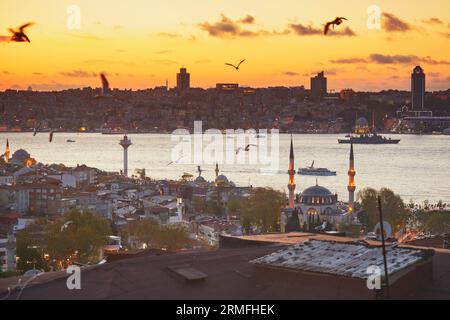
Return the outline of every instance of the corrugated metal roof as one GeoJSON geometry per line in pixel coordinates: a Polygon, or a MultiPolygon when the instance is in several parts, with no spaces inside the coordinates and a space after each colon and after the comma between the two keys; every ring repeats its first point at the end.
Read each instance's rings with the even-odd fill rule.
{"type": "MultiPolygon", "coordinates": [[[[251,261],[251,263],[266,266],[271,266],[312,272],[323,273],[348,277],[366,279],[368,275],[366,270],[371,266],[379,266],[384,274],[382,248],[360,243],[347,243],[328,241],[311,240],[303,243],[295,245],[269,255],[251,261]]],[[[387,255],[389,276],[401,270],[409,267],[432,256],[432,251],[398,247],[388,249],[387,255]]]]}

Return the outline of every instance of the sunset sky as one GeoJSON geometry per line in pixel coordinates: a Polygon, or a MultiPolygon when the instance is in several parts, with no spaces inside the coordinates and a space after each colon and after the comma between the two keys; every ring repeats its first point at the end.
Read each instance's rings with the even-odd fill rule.
{"type": "Polygon", "coordinates": [[[352,88],[356,90],[409,89],[411,70],[419,63],[427,73],[427,90],[448,89],[450,84],[450,1],[446,0],[349,0],[343,1],[305,0],[130,0],[126,1],[112,0],[0,0],[0,90],[31,87],[36,90],[56,90],[87,86],[100,87],[99,72],[107,72],[112,87],[142,89],[162,85],[168,80],[170,86],[175,86],[175,74],[182,65],[191,73],[191,85],[195,87],[212,87],[218,82],[233,82],[256,87],[283,85],[292,86],[304,85],[308,88],[311,74],[324,70],[329,79],[329,89],[352,88]],[[36,22],[27,32],[32,44],[7,42],[8,28],[15,28],[28,21],[36,22]],[[81,10],[81,30],[67,29],[68,5],[78,5],[81,10]],[[367,8],[375,3],[382,11],[381,30],[369,29],[367,8]],[[326,36],[322,35],[323,23],[341,15],[350,19],[335,30],[339,33],[326,36]],[[225,66],[224,62],[238,63],[243,58],[248,59],[239,72],[225,66]]]}

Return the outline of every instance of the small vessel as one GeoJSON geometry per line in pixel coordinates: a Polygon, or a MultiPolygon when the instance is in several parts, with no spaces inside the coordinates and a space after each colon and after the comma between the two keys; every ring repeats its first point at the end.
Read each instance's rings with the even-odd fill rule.
{"type": "Polygon", "coordinates": [[[69,139],[65,141],[68,143],[74,143],[77,141],[69,139]]]}
{"type": "Polygon", "coordinates": [[[315,162],[314,160],[310,167],[302,168],[299,169],[298,172],[299,175],[319,176],[334,176],[336,175],[336,171],[332,171],[328,169],[324,168],[315,168],[314,166],[315,162]]]}
{"type": "Polygon", "coordinates": [[[338,140],[339,144],[351,144],[349,143],[358,144],[399,144],[401,140],[399,139],[395,139],[387,138],[383,136],[374,133],[372,134],[364,134],[357,136],[352,135],[347,139],[340,139],[338,140]]]}

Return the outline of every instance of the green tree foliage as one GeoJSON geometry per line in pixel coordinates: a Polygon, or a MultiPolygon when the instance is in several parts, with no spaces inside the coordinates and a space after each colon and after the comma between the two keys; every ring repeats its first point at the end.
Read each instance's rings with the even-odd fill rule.
{"type": "Polygon", "coordinates": [[[446,211],[437,210],[429,211],[421,209],[413,212],[410,217],[408,221],[408,225],[409,229],[419,232],[432,233],[430,234],[438,235],[450,233],[450,212],[446,211]]]}
{"type": "Polygon", "coordinates": [[[253,227],[257,227],[264,233],[278,231],[280,212],[286,201],[285,197],[282,193],[269,188],[257,188],[250,197],[241,201],[241,223],[247,232],[253,227]]]}
{"type": "Polygon", "coordinates": [[[94,263],[99,260],[101,249],[107,242],[107,237],[112,234],[109,222],[105,219],[89,212],[81,212],[75,209],[55,221],[39,220],[18,233],[17,238],[17,256],[19,257],[18,270],[25,271],[32,268],[34,264],[37,268],[42,268],[47,269],[51,266],[58,268],[65,266],[66,259],[75,257],[76,261],[82,263],[94,263]],[[62,226],[68,221],[72,222],[62,230],[62,226]],[[49,255],[48,261],[44,261],[44,255],[49,255]]]}
{"type": "Polygon", "coordinates": [[[176,251],[188,247],[193,243],[185,229],[180,226],[162,226],[154,220],[149,219],[147,220],[134,221],[129,223],[123,234],[124,236],[137,241],[142,244],[146,244],[148,248],[163,249],[171,251],[176,251]]]}
{"type": "Polygon", "coordinates": [[[362,209],[366,211],[367,213],[362,222],[367,225],[368,229],[372,230],[379,221],[378,201],[376,197],[381,196],[381,199],[383,211],[383,217],[385,221],[389,222],[396,232],[403,224],[404,224],[408,215],[407,207],[400,196],[389,189],[383,188],[378,191],[371,188],[366,188],[359,193],[359,197],[362,209]]]}

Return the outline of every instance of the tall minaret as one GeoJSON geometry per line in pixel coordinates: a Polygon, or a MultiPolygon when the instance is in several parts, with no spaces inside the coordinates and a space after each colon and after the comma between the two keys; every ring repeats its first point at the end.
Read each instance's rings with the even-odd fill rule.
{"type": "Polygon", "coordinates": [[[348,174],[349,178],[348,188],[349,194],[349,202],[348,200],[349,206],[349,213],[352,214],[354,210],[354,195],[356,188],[355,181],[355,177],[356,173],[354,165],[354,158],[353,143],[351,143],[350,157],[350,161],[348,174]]]}
{"type": "Polygon", "coordinates": [[[294,209],[295,207],[295,193],[294,193],[296,188],[295,181],[295,176],[296,172],[294,164],[294,153],[293,140],[291,135],[290,157],[289,168],[289,182],[288,186],[289,192],[289,208],[294,209]]]}
{"type": "Polygon", "coordinates": [[[7,138],[6,149],[4,155],[4,159],[6,163],[9,163],[10,157],[10,152],[9,141],[7,138]]]}
{"type": "Polygon", "coordinates": [[[128,176],[128,149],[132,144],[131,140],[129,139],[128,138],[126,134],[123,139],[123,140],[120,141],[120,145],[123,147],[124,151],[124,165],[123,174],[124,176],[128,176]]]}

